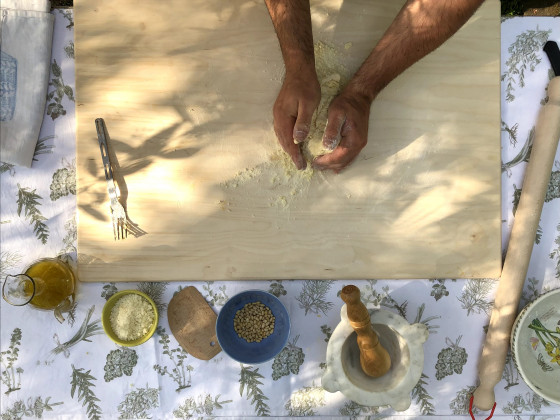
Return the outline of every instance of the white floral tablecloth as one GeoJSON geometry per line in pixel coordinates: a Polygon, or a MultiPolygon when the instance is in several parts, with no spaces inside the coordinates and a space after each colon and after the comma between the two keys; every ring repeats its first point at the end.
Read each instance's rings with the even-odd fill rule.
{"type": "MultiPolygon", "coordinates": [[[[93,284],[79,284],[76,305],[65,322],[59,325],[52,313],[1,304],[1,419],[41,418],[74,419],[223,417],[246,418],[257,416],[319,416],[327,418],[421,418],[436,415],[446,418],[468,418],[468,399],[477,382],[477,365],[497,283],[493,280],[430,279],[407,281],[355,281],[367,303],[399,313],[409,321],[426,323],[431,334],[424,346],[425,359],[422,377],[412,393],[412,406],[400,414],[387,407],[362,407],[344,398],[340,393],[331,394],[321,388],[328,338],[338,323],[341,302],[336,293],[346,284],[341,281],[297,281],[93,284]],[[174,293],[193,284],[217,312],[228,298],[247,288],[259,288],[275,293],[286,306],[293,321],[290,342],[276,359],[260,365],[241,365],[222,353],[209,361],[199,361],[182,350],[171,333],[164,310],[174,293]],[[125,288],[137,288],[151,295],[162,309],[158,332],[144,345],[128,349],[117,346],[104,335],[100,322],[101,308],[110,295],[125,288]],[[450,364],[443,355],[454,355],[450,364]]],[[[22,272],[29,263],[41,257],[66,255],[72,264],[76,259],[76,229],[75,129],[73,16],[71,10],[55,10],[55,30],[46,114],[31,170],[1,163],[1,277],[22,272]]],[[[514,216],[537,114],[547,95],[546,87],[552,74],[542,47],[548,39],[560,41],[560,18],[511,18],[502,21],[502,138],[503,240],[505,248],[514,216]]],[[[558,150],[520,308],[546,290],[560,288],[560,154],[558,150]]],[[[497,407],[494,418],[539,419],[560,418],[560,407],[543,400],[526,386],[510,359],[496,390],[497,407]]],[[[486,418],[488,414],[475,411],[477,418],[486,418]]]]}

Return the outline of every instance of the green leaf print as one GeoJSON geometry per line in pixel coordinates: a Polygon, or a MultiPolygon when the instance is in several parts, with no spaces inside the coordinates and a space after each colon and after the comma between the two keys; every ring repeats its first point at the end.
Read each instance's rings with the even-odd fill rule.
{"type": "Polygon", "coordinates": [[[285,409],[288,411],[288,415],[294,417],[300,417],[313,416],[317,415],[316,408],[326,405],[325,396],[325,391],[322,387],[314,386],[307,386],[292,393],[289,400],[285,405],[285,409]]]}
{"type": "Polygon", "coordinates": [[[422,319],[422,316],[424,312],[426,306],[424,302],[417,310],[417,314],[413,322],[411,323],[420,323],[424,324],[427,328],[429,333],[433,334],[437,333],[436,329],[438,329],[440,325],[431,325],[430,322],[436,319],[442,318],[440,317],[442,316],[433,316],[422,319]]]}
{"type": "Polygon", "coordinates": [[[205,285],[203,285],[203,289],[205,293],[204,297],[210,306],[222,306],[226,303],[229,298],[226,292],[226,285],[223,285],[216,291],[213,286],[214,282],[212,281],[207,281],[205,285]]]}
{"type": "Polygon", "coordinates": [[[465,287],[462,292],[461,296],[457,298],[462,304],[461,307],[467,310],[467,317],[473,312],[479,314],[484,313],[489,316],[493,306],[493,301],[489,301],[488,298],[495,284],[495,280],[489,279],[472,279],[467,281],[465,287]]]}
{"type": "Polygon", "coordinates": [[[288,293],[287,292],[283,285],[281,280],[273,280],[275,281],[271,281],[271,283],[268,292],[272,294],[277,297],[284,296],[288,293]]]}
{"type": "Polygon", "coordinates": [[[111,351],[107,354],[104,368],[105,374],[104,376],[105,382],[109,382],[114,379],[124,375],[131,376],[134,368],[136,366],[138,359],[138,355],[134,349],[127,348],[123,348],[111,351]]]}
{"type": "Polygon", "coordinates": [[[178,386],[175,391],[178,392],[191,386],[191,372],[195,369],[190,365],[186,365],[185,362],[189,354],[181,347],[170,349],[170,339],[164,327],[158,326],[155,332],[160,336],[159,343],[163,345],[163,350],[162,354],[167,356],[173,365],[170,372],[168,366],[164,366],[157,364],[153,366],[154,370],[161,376],[169,376],[178,386]]]}
{"type": "Polygon", "coordinates": [[[390,296],[390,290],[389,286],[382,287],[382,292],[378,292],[375,287],[377,280],[368,280],[369,284],[364,287],[364,290],[361,294],[361,298],[366,307],[369,304],[378,307],[383,306],[387,308],[396,310],[403,318],[406,318],[406,312],[408,304],[407,300],[400,304],[390,296]]]}
{"type": "Polygon", "coordinates": [[[519,384],[519,374],[516,367],[515,367],[513,359],[510,351],[507,352],[504,370],[502,375],[502,379],[505,380],[506,384],[504,387],[505,390],[509,390],[510,388],[519,384]]]}
{"type": "Polygon", "coordinates": [[[105,284],[102,289],[101,297],[105,298],[105,300],[107,300],[116,293],[117,293],[118,290],[116,286],[116,283],[112,282],[111,283],[105,284]]]}
{"type": "Polygon", "coordinates": [[[297,347],[296,345],[299,335],[298,335],[282,349],[282,350],[274,359],[272,366],[272,376],[273,380],[277,380],[284,376],[287,376],[291,373],[297,376],[300,366],[304,363],[305,355],[301,347],[297,347]]]}
{"type": "Polygon", "coordinates": [[[555,275],[557,279],[560,279],[560,223],[559,223],[556,228],[558,233],[559,233],[554,242],[556,245],[556,249],[552,251],[549,255],[550,259],[556,259],[556,273],[555,275]]]}
{"type": "Polygon", "coordinates": [[[4,279],[8,275],[8,271],[16,267],[20,263],[22,259],[22,255],[17,252],[9,251],[0,251],[0,278],[4,279]]]}
{"type": "Polygon", "coordinates": [[[321,325],[321,328],[320,326],[322,333],[326,336],[324,340],[324,341],[328,343],[332,334],[333,333],[332,328],[325,324],[326,325],[321,325]]]}
{"type": "Polygon", "coordinates": [[[386,406],[374,407],[370,407],[361,405],[353,401],[347,401],[344,405],[339,411],[340,415],[347,416],[353,420],[360,418],[363,418],[364,415],[368,419],[372,418],[368,416],[376,415],[380,413],[380,411],[387,408],[386,406]]]}
{"type": "Polygon", "coordinates": [[[47,108],[47,114],[51,117],[53,121],[60,116],[66,115],[66,111],[62,105],[62,101],[65,96],[71,101],[75,101],[72,87],[65,84],[62,75],[62,70],[56,60],[53,60],[51,67],[51,72],[54,77],[50,80],[49,85],[55,88],[47,93],[47,99],[48,103],[47,108]]]}
{"type": "Polygon", "coordinates": [[[138,285],[137,289],[142,292],[149,296],[154,302],[158,311],[158,313],[162,313],[166,312],[167,304],[163,298],[168,282],[143,282],[138,285]]]}
{"type": "Polygon", "coordinates": [[[76,219],[75,215],[66,222],[64,226],[66,233],[65,237],[63,239],[63,248],[59,251],[58,256],[62,258],[66,258],[66,263],[70,259],[72,254],[77,255],[77,250],[76,246],[77,242],[77,226],[76,219]]]}
{"type": "Polygon", "coordinates": [[[387,286],[383,288],[386,292],[387,293],[386,297],[382,303],[382,306],[384,306],[388,308],[397,310],[400,315],[404,318],[406,319],[406,312],[408,304],[408,301],[405,300],[402,304],[400,304],[394,299],[389,295],[389,287],[387,286]]]}
{"type": "Polygon", "coordinates": [[[66,29],[71,30],[74,26],[73,16],[72,12],[59,9],[60,14],[62,14],[65,19],[69,22],[67,26],[66,25],[66,29]]]}
{"type": "Polygon", "coordinates": [[[265,401],[268,400],[260,388],[264,384],[259,380],[265,377],[258,372],[259,369],[254,367],[241,365],[240,377],[239,381],[240,385],[240,394],[242,397],[245,389],[246,391],[246,396],[248,400],[250,399],[251,404],[255,406],[256,413],[260,416],[269,416],[270,410],[265,401]]]}
{"type": "Polygon", "coordinates": [[[50,186],[50,197],[53,202],[61,198],[70,195],[76,195],[76,174],[75,159],[72,163],[68,163],[63,167],[57,170],[53,174],[50,186]]]}
{"type": "Polygon", "coordinates": [[[430,400],[434,399],[430,396],[425,387],[428,383],[424,380],[429,378],[423,372],[417,384],[413,389],[411,394],[413,399],[419,404],[422,415],[433,415],[436,413],[435,408],[430,400]]]}
{"type": "Polygon", "coordinates": [[[52,149],[54,148],[54,145],[48,145],[47,146],[46,141],[54,138],[54,135],[53,135],[38,139],[34,152],[33,161],[39,161],[38,156],[42,154],[51,154],[53,153],[52,149]]]}
{"type": "Polygon", "coordinates": [[[552,171],[550,179],[547,189],[545,197],[545,202],[549,202],[556,198],[560,198],[560,170],[556,171],[552,171]]]}
{"type": "Polygon", "coordinates": [[[519,306],[522,308],[540,296],[539,286],[539,282],[535,277],[530,277],[525,284],[522,293],[519,306]]]}
{"type": "Polygon", "coordinates": [[[515,98],[514,93],[516,84],[523,88],[525,85],[525,74],[527,70],[534,72],[536,67],[541,61],[537,53],[541,51],[549,36],[553,30],[544,31],[537,28],[536,30],[528,30],[518,35],[515,41],[508,49],[510,56],[505,63],[507,70],[502,76],[502,80],[506,85],[506,102],[512,102],[515,98]]]}
{"type": "Polygon", "coordinates": [[[332,302],[326,301],[327,294],[334,282],[331,280],[305,280],[302,290],[296,299],[299,303],[300,308],[305,309],[305,315],[311,312],[317,315],[321,312],[326,315],[328,311],[332,308],[333,304],[332,302]]]}
{"type": "Polygon", "coordinates": [[[143,419],[150,418],[148,411],[159,406],[159,388],[149,388],[147,384],[145,388],[136,389],[126,394],[124,400],[118,405],[119,419],[143,419]]]}
{"type": "MultiPolygon", "coordinates": [[[[469,412],[470,399],[477,387],[475,386],[469,386],[462,389],[456,393],[456,397],[453,399],[449,405],[449,407],[454,415],[467,415],[469,412]]],[[[472,410],[473,414],[478,414],[479,410],[473,405],[472,410]]]]}
{"type": "MultiPolygon", "coordinates": [[[[545,196],[544,203],[549,202],[557,198],[560,198],[560,171],[553,171],[551,174],[547,189],[545,196]]],[[[512,202],[513,204],[513,214],[515,214],[517,209],[522,192],[522,188],[518,188],[514,183],[514,190],[512,202]]],[[[542,227],[541,230],[542,233],[542,227]]]]}
{"type": "Polygon", "coordinates": [[[8,388],[4,393],[7,395],[12,392],[20,389],[21,383],[21,373],[23,373],[23,369],[14,367],[19,355],[19,347],[21,344],[22,332],[20,328],[15,328],[11,335],[10,344],[7,350],[0,352],[0,362],[3,368],[1,375],[1,382],[8,388]]]}
{"type": "Polygon", "coordinates": [[[36,190],[31,191],[27,188],[22,188],[18,182],[17,215],[20,216],[23,209],[25,217],[33,226],[36,237],[44,244],[46,244],[49,234],[49,230],[47,225],[42,222],[46,220],[37,207],[40,205],[37,200],[42,199],[42,197],[35,193],[36,190]]]}
{"type": "Polygon", "coordinates": [[[14,176],[15,174],[15,166],[16,165],[3,162],[0,162],[0,174],[2,174],[6,172],[9,172],[11,176],[14,176]]]}
{"type": "Polygon", "coordinates": [[[1,418],[3,420],[19,420],[27,417],[42,418],[44,412],[49,411],[53,411],[53,406],[62,405],[64,402],[49,403],[51,397],[47,397],[44,402],[41,397],[34,397],[36,398],[29,397],[26,403],[21,399],[14,402],[12,406],[2,413],[1,418]]]}
{"type": "MultiPolygon", "coordinates": [[[[516,156],[510,161],[506,163],[502,163],[502,172],[506,172],[511,177],[511,169],[517,165],[523,162],[528,162],[531,153],[534,137],[535,129],[534,125],[529,133],[525,142],[522,148],[516,156]]],[[[513,212],[515,214],[516,205],[513,212]]],[[[517,125],[513,126],[517,128],[517,125]]]]}
{"type": "Polygon", "coordinates": [[[51,70],[53,74],[55,77],[59,77],[62,76],[62,71],[55,59],[53,63],[52,62],[51,70]]]}
{"type": "Polygon", "coordinates": [[[92,322],[89,322],[92,315],[96,307],[93,304],[88,311],[85,318],[77,332],[67,341],[61,344],[58,340],[58,335],[55,334],[54,338],[58,345],[51,351],[55,355],[63,353],[67,359],[70,355],[69,349],[82,341],[91,342],[89,338],[95,335],[103,334],[102,328],[100,325],[101,321],[98,319],[92,322]]]}
{"type": "Polygon", "coordinates": [[[70,41],[69,41],[68,45],[65,46],[64,49],[67,58],[74,59],[75,57],[75,53],[74,42],[70,41]]]}
{"type": "Polygon", "coordinates": [[[518,127],[518,123],[514,124],[511,128],[503,121],[501,121],[501,131],[507,133],[509,137],[509,141],[511,145],[515,147],[517,144],[518,127]]]}
{"type": "MultiPolygon", "coordinates": [[[[521,414],[526,411],[529,412],[540,413],[543,406],[550,406],[550,403],[541,397],[536,394],[532,392],[529,392],[524,395],[520,394],[516,395],[507,405],[503,407],[503,412],[506,414],[521,414]]],[[[518,418],[517,416],[513,418],[518,418]]]]}
{"type": "MultiPolygon", "coordinates": [[[[368,284],[361,288],[361,297],[362,301],[366,306],[370,305],[378,308],[385,297],[385,295],[377,292],[375,286],[377,284],[377,280],[367,280],[368,284]]],[[[338,292],[336,296],[340,296],[340,292],[338,292]]]]}
{"type": "Polygon", "coordinates": [[[204,395],[199,395],[195,400],[195,397],[190,397],[184,400],[184,402],[173,411],[174,417],[181,419],[190,419],[195,417],[202,419],[212,419],[215,417],[207,417],[213,415],[215,410],[222,409],[224,404],[232,403],[232,400],[220,401],[220,394],[213,398],[209,393],[204,395]]]}
{"type": "MultiPolygon", "coordinates": [[[[330,338],[332,335],[333,331],[331,327],[325,324],[326,325],[321,325],[321,331],[325,336],[324,340],[327,344],[329,342],[330,338]]],[[[325,370],[327,368],[327,364],[326,362],[322,362],[318,365],[321,370],[325,370]]]]}
{"type": "Polygon", "coordinates": [[[440,300],[442,297],[450,295],[446,288],[444,279],[431,279],[430,282],[434,283],[432,286],[432,290],[430,294],[436,301],[440,300]]]}
{"type": "Polygon", "coordinates": [[[77,395],[78,399],[86,409],[87,416],[91,420],[100,420],[102,412],[97,402],[100,401],[95,395],[92,389],[96,385],[92,382],[97,379],[90,374],[91,370],[84,372],[84,368],[77,368],[72,364],[71,397],[73,398],[76,391],[78,391],[77,395]]]}
{"type": "Polygon", "coordinates": [[[437,362],[435,366],[436,370],[436,379],[439,380],[454,373],[461,374],[464,366],[467,361],[468,355],[465,348],[458,346],[462,336],[459,336],[455,343],[451,342],[448,337],[445,342],[449,346],[439,351],[437,362]]]}

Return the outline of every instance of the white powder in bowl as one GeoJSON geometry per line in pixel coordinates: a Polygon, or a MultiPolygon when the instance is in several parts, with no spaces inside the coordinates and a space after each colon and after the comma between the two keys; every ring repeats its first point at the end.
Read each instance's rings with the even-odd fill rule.
{"type": "Polygon", "coordinates": [[[130,294],[119,299],[111,310],[110,321],[112,329],[119,339],[126,341],[130,341],[138,339],[147,334],[154,321],[155,316],[152,305],[145,299],[141,296],[136,294],[130,294]]]}

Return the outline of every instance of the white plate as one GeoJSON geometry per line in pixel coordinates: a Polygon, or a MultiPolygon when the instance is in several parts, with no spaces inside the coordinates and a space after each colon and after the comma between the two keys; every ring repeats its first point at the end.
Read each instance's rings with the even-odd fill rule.
{"type": "Polygon", "coordinates": [[[526,383],[532,390],[545,399],[553,403],[560,404],[560,288],[542,295],[523,309],[515,321],[511,338],[511,345],[513,357],[518,370],[526,383]],[[550,343],[547,348],[545,343],[550,343]]]}

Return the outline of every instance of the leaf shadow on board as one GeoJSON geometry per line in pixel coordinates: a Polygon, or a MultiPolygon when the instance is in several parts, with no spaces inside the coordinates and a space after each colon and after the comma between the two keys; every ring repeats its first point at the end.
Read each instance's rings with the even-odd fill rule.
{"type": "MultiPolygon", "coordinates": [[[[105,212],[102,205],[107,202],[107,192],[104,188],[105,194],[96,194],[91,185],[79,185],[79,193],[78,198],[80,199],[85,196],[89,197],[87,203],[85,203],[78,201],[78,207],[87,213],[95,219],[105,221],[109,220],[110,209],[107,207],[105,212]]],[[[100,183],[104,176],[100,170],[103,166],[101,157],[98,159],[89,158],[85,164],[85,170],[91,174],[99,174],[100,183]]]]}
{"type": "MultiPolygon", "coordinates": [[[[447,142],[448,138],[461,138],[461,130],[483,115],[462,115],[439,102],[464,74],[446,74],[422,85],[406,71],[374,103],[370,120],[370,141],[354,163],[339,175],[328,173],[314,175],[308,190],[289,203],[289,209],[269,205],[270,194],[279,194],[270,181],[258,183],[258,177],[233,190],[222,187],[236,177],[209,185],[206,191],[209,197],[221,197],[214,209],[208,202],[199,210],[210,209],[200,217],[198,212],[179,221],[190,236],[168,235],[166,246],[145,244],[143,250],[153,256],[175,254],[193,272],[201,265],[199,280],[223,277],[241,279],[250,277],[237,261],[248,261],[247,254],[281,259],[285,267],[299,267],[308,253],[319,246],[355,265],[371,262],[371,250],[359,248],[372,234],[378,237],[380,257],[394,258],[390,253],[398,253],[406,266],[410,255],[418,254],[426,238],[438,236],[446,239],[450,245],[432,264],[437,267],[449,261],[463,263],[470,249],[452,247],[458,237],[466,235],[470,246],[484,245],[485,226],[461,227],[453,231],[443,231],[448,224],[470,219],[473,209],[495,208],[495,187],[490,181],[477,179],[475,171],[465,165],[458,142],[447,142]],[[310,234],[305,225],[313,222],[312,218],[328,220],[327,227],[310,234]],[[357,221],[349,228],[336,217],[345,210],[357,221]],[[403,112],[416,124],[403,130],[401,119],[394,117],[403,112]],[[434,107],[443,117],[438,121],[424,113],[427,107],[434,107]],[[448,196],[449,202],[435,200],[435,189],[448,196]],[[303,246],[298,252],[278,252],[290,249],[290,242],[303,246]],[[347,194],[356,185],[363,187],[364,194],[347,194]],[[391,214],[381,211],[392,200],[395,204],[391,214]],[[395,234],[411,238],[394,245],[395,234]],[[246,221],[242,216],[254,209],[254,217],[246,221]],[[259,235],[268,237],[266,246],[257,240],[259,235]],[[204,265],[211,257],[212,269],[204,265]],[[213,242],[207,238],[210,227],[213,242]]],[[[282,83],[283,63],[275,32],[263,2],[246,1],[229,5],[211,1],[197,4],[197,12],[204,16],[199,25],[183,26],[173,29],[184,34],[185,42],[170,49],[166,58],[188,57],[192,71],[188,74],[177,67],[173,89],[149,101],[157,122],[159,109],[176,118],[161,120],[156,134],[134,133],[132,142],[119,132],[112,141],[115,155],[125,162],[120,170],[123,176],[131,176],[182,158],[197,171],[208,170],[206,148],[211,145],[243,170],[242,157],[236,156],[229,137],[232,132],[269,132],[272,128],[272,107],[282,83]],[[220,60],[216,53],[241,44],[248,53],[233,60],[220,60]],[[251,57],[269,57],[269,67],[257,69],[251,67],[251,57]],[[256,40],[246,35],[254,31],[266,35],[256,40]],[[240,100],[251,96],[253,101],[240,100]],[[171,144],[179,144],[177,151],[171,144]]],[[[314,22],[314,30],[328,41],[342,47],[347,41],[346,34],[374,34],[354,43],[360,52],[346,64],[351,72],[356,69],[382,31],[371,26],[368,13],[363,20],[341,19],[341,13],[359,16],[364,3],[344,1],[340,10],[324,8],[329,19],[314,22]]],[[[154,41],[138,24],[107,8],[121,36],[108,37],[99,28],[99,51],[98,64],[109,65],[115,78],[135,64],[122,56],[123,44],[135,51],[145,48],[148,56],[154,41]]],[[[255,170],[263,181],[270,166],[267,155],[277,144],[248,134],[247,139],[255,144],[254,153],[265,157],[255,170]]],[[[317,279],[328,273],[335,278],[343,279],[337,259],[317,261],[317,279]]],[[[486,98],[477,98],[467,89],[455,91],[457,100],[483,104],[486,98]]],[[[160,231],[175,232],[177,220],[162,220],[160,231]]],[[[477,72],[477,63],[463,59],[465,75],[477,72]]],[[[157,18],[165,20],[164,12],[158,7],[146,25],[158,24],[157,18]]],[[[296,270],[278,274],[278,278],[301,278],[296,270]]],[[[120,109],[116,120],[135,111],[133,104],[129,109],[120,109]]],[[[420,64],[421,71],[430,72],[432,64],[429,60],[420,64]]],[[[499,142],[499,117],[494,141],[499,142]]],[[[464,51],[455,53],[462,58],[471,52],[464,51]]],[[[104,91],[88,85],[88,91],[104,91]]]]}

